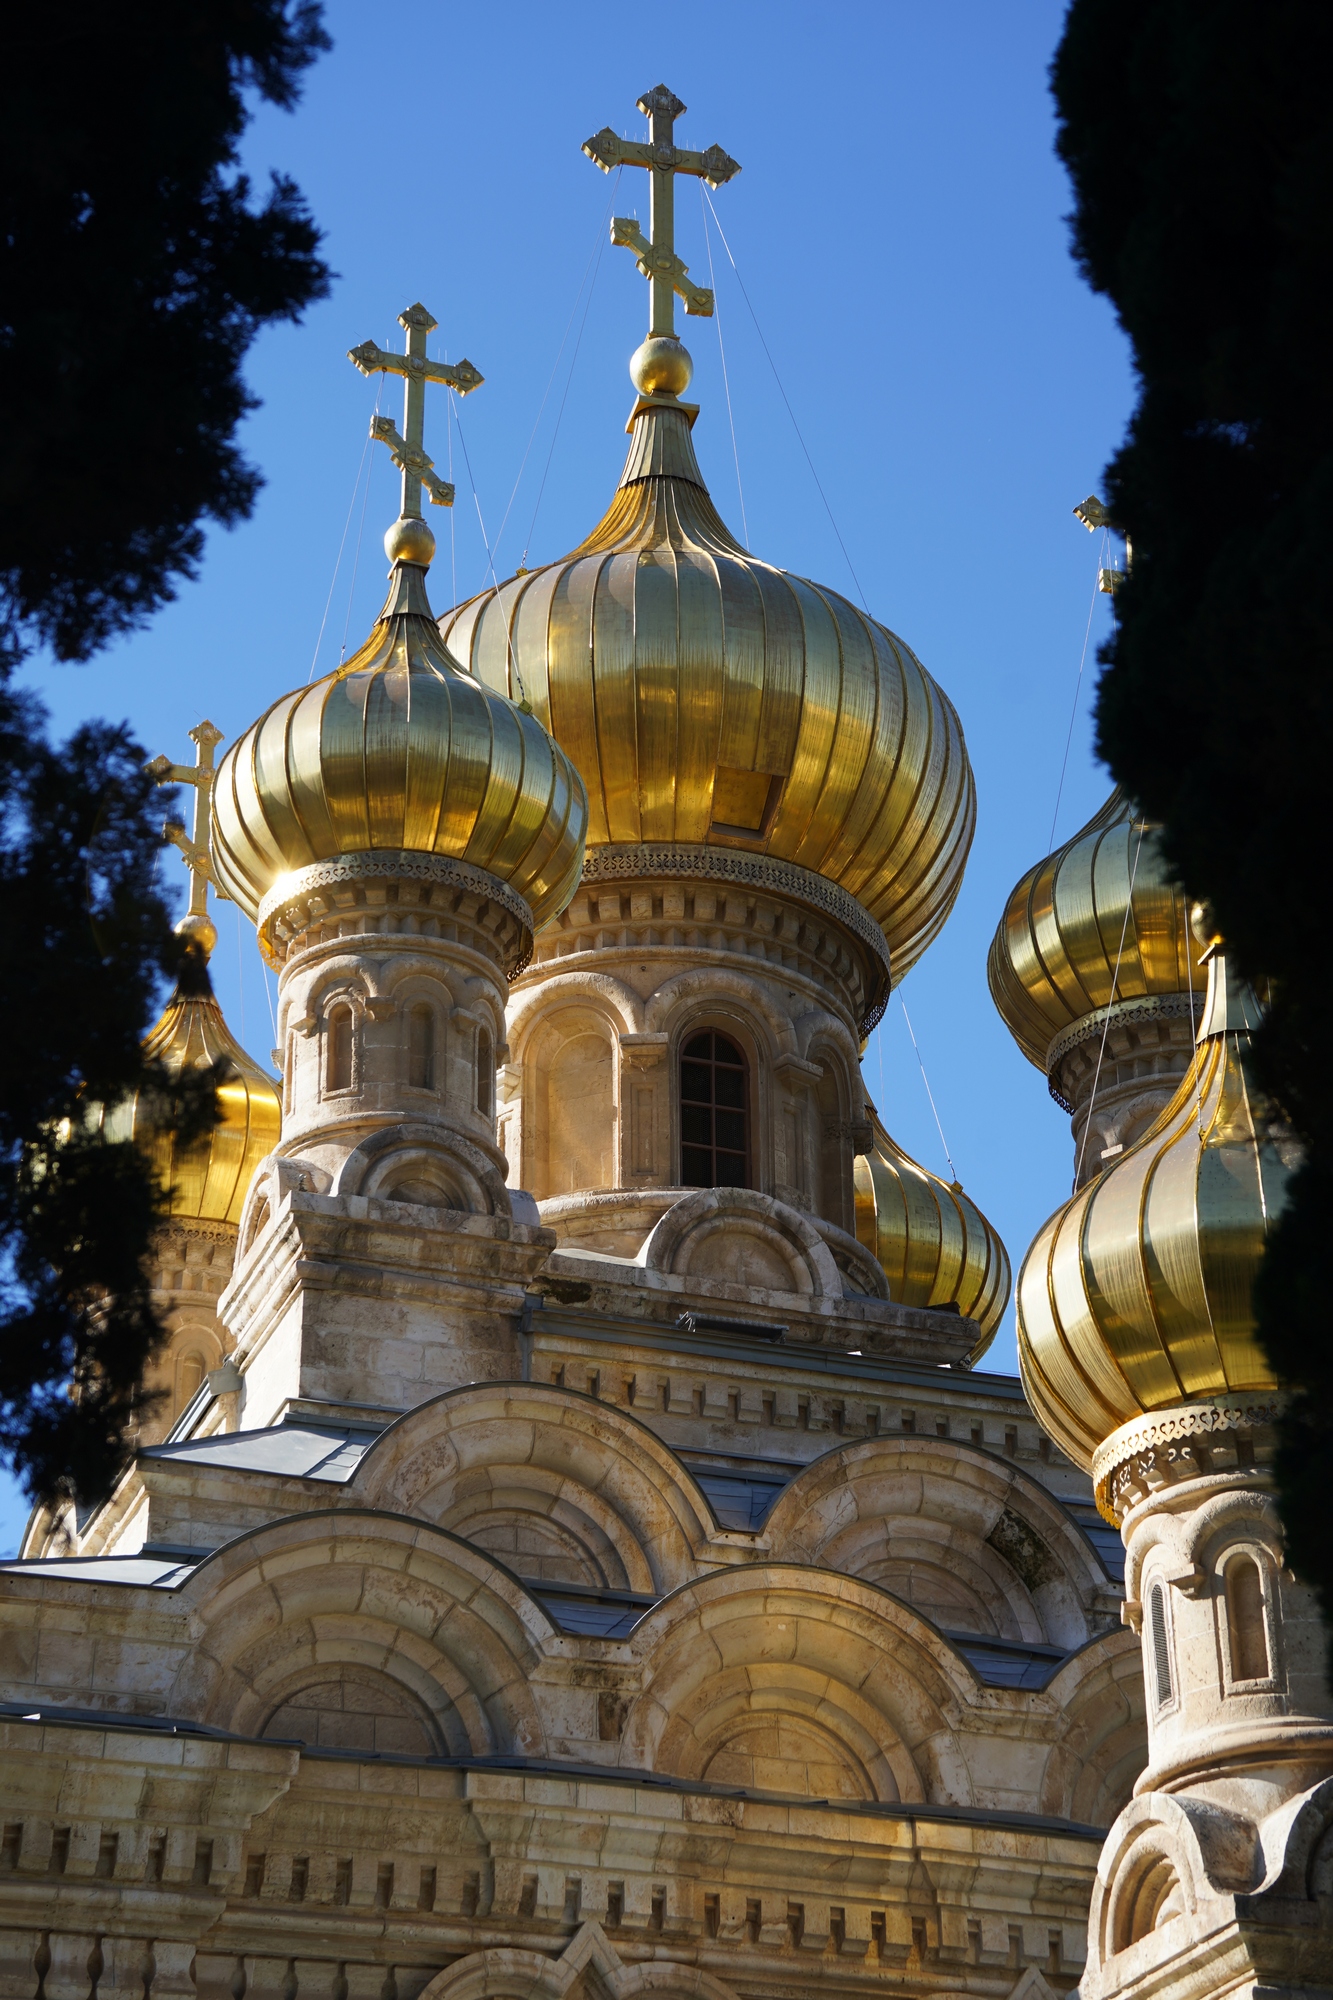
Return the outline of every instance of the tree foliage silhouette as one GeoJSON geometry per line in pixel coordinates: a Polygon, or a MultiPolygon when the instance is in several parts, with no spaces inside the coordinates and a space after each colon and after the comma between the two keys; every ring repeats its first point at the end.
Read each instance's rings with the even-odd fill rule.
{"type": "Polygon", "coordinates": [[[144,1364],[162,1336],[149,1289],[149,1251],[168,1201],[140,1150],[106,1139],[95,1111],[137,1090],[157,1091],[186,1138],[214,1117],[212,1078],[172,1079],[146,1065],[140,1043],[168,979],[206,980],[203,963],[180,947],[155,878],[162,800],[142,768],[144,753],[123,727],[91,722],[53,747],[40,703],[14,686],[14,666],[37,645],[74,662],[141,624],[198,571],[207,520],[230,526],[250,513],[261,481],[236,444],[237,425],[254,403],[240,370],[256,332],[299,313],[329,289],[316,228],[293,182],[279,174],[258,203],[237,158],[254,99],[291,108],[303,73],[326,43],[316,0],[149,0],[119,11],[71,0],[59,9],[16,9],[3,32],[0,72],[0,937],[0,1446],[36,1499],[103,1498],[121,1465],[144,1364]]]}
{"type": "Polygon", "coordinates": [[[1261,1339],[1291,1398],[1282,1424],[1277,1480],[1290,1555],[1333,1619],[1333,1344],[1327,1332],[1333,1180],[1333,1074],[1327,1042],[1333,951],[1325,913],[1333,725],[1333,607],[1325,578],[1333,523],[1333,283],[1333,131],[1325,85],[1333,59],[1333,11],[1313,0],[1277,0],[1258,8],[1232,0],[1073,0],[1053,69],[1060,151],[1074,181],[1074,251],[1091,285],[1111,298],[1133,346],[1141,390],[1125,443],[1108,468],[1106,496],[1114,519],[1133,539],[1133,574],[1117,595],[1118,631],[1105,648],[1097,711],[1099,747],[1114,775],[1165,829],[1165,847],[1187,890],[1212,902],[1221,929],[1248,975],[1272,978],[1273,1006],[1256,1044],[1256,1073],[1303,1141],[1306,1156],[1264,1259],[1257,1294],[1261,1339]]]}

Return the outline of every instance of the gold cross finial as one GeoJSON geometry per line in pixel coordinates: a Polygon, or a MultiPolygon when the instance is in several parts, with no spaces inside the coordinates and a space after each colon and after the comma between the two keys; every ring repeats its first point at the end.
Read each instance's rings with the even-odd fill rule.
{"type": "Polygon", "coordinates": [[[378,372],[402,375],[405,379],[403,433],[399,432],[391,417],[373,416],[370,435],[386,443],[402,475],[400,520],[385,538],[390,559],[428,564],[434,552],[434,535],[422,520],[421,495],[424,486],[433,504],[451,506],[455,487],[434,475],[433,461],[423,449],[426,382],[443,383],[465,396],[485,380],[467,359],[452,365],[426,359],[426,339],[438,322],[419,301],[398,316],[406,335],[406,352],[400,355],[385,351],[370,340],[349,351],[347,356],[366,377],[378,372]],[[404,529],[405,521],[421,525],[404,529]]]}
{"type": "Polygon", "coordinates": [[[186,915],[175,927],[177,933],[198,947],[206,960],[216,944],[217,932],[207,908],[208,884],[217,887],[210,856],[210,844],[215,748],[223,739],[223,732],[206,719],[188,733],[198,749],[195,767],[179,765],[160,755],[145,767],[156,784],[189,784],[194,790],[193,828],[189,836],[180,821],[164,822],[163,837],[179,849],[191,876],[190,904],[186,915]]]}
{"type": "Polygon", "coordinates": [[[647,142],[621,139],[608,126],[584,143],[582,151],[606,172],[624,164],[644,167],[650,174],[650,237],[645,240],[635,220],[617,217],[612,221],[612,243],[635,250],[641,274],[650,281],[650,316],[648,340],[675,340],[674,296],[684,299],[687,315],[712,316],[714,303],[712,291],[693,285],[674,245],[674,180],[677,173],[692,174],[716,189],[735,177],[741,167],[716,144],[701,153],[674,146],[673,123],[688,108],[663,84],[638,99],[637,108],[649,119],[650,135],[647,142]]]}

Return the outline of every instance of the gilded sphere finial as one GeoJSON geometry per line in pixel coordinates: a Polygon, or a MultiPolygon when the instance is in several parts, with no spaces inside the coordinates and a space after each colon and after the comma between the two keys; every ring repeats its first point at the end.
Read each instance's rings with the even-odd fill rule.
{"type": "Polygon", "coordinates": [[[639,347],[631,358],[629,370],[634,387],[643,395],[680,395],[688,388],[693,372],[692,359],[683,344],[673,337],[649,336],[639,347]]]}
{"type": "Polygon", "coordinates": [[[175,934],[198,949],[206,960],[210,957],[216,945],[218,933],[212,920],[205,912],[191,912],[180,919],[174,927],[175,934]]]}
{"type": "Polygon", "coordinates": [[[1210,947],[1219,945],[1222,941],[1213,906],[1209,899],[1199,899],[1191,905],[1189,921],[1192,934],[1201,946],[1210,947]]]}
{"type": "Polygon", "coordinates": [[[384,539],[385,552],[391,564],[403,562],[428,567],[433,559],[436,549],[436,538],[428,524],[418,516],[403,515],[399,517],[386,532],[384,539]]]}

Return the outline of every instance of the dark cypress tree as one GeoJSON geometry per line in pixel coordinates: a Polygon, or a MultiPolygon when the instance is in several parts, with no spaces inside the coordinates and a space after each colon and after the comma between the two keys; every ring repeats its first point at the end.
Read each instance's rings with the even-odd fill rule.
{"type": "Polygon", "coordinates": [[[203,546],[203,517],[229,526],[249,513],[260,481],[235,444],[237,422],[253,404],[239,369],[258,328],[292,316],[328,289],[315,228],[292,181],[278,176],[260,207],[235,162],[247,118],[246,91],[290,107],[302,72],[326,42],[314,0],[138,0],[129,8],[66,0],[57,7],[16,6],[3,35],[0,68],[0,637],[11,658],[25,642],[44,641],[63,659],[81,659],[171,598],[178,579],[195,575],[203,546]]]}
{"type": "Polygon", "coordinates": [[[133,1144],[108,1141],[90,1111],[136,1090],[161,1090],[186,1136],[214,1116],[209,1078],[183,1090],[145,1064],[140,1043],[168,978],[200,975],[175,938],[155,876],[162,802],[126,729],[91,722],[59,748],[48,743],[41,705],[13,687],[13,665],[36,643],[74,661],[142,622],[198,570],[205,519],[228,525],[250,513],[260,480],[236,446],[237,424],[252,404],[240,367],[258,329],[298,314],[329,285],[316,230],[293,183],[279,176],[258,205],[236,163],[250,95],[291,107],[302,73],[326,42],[315,0],[143,0],[127,10],[69,0],[58,8],[17,8],[0,36],[0,940],[0,1447],[37,1499],[101,1499],[120,1468],[142,1368],[161,1335],[150,1295],[147,1257],[167,1196],[133,1144]]]}
{"type": "Polygon", "coordinates": [[[1231,948],[1251,977],[1272,979],[1274,1002],[1256,1050],[1257,1074],[1302,1139],[1306,1157],[1263,1264],[1257,1293],[1261,1339],[1290,1396],[1277,1473],[1291,1559],[1333,1617],[1333,1339],[1328,1330],[1333,1231],[1333,1061],[1325,1038],[1333,995],[1333,936],[1325,914],[1333,757],[1333,604],[1326,580],[1333,521],[1333,126],[1328,109],[1333,10],[1319,1],[1073,0],[1053,69],[1060,151],[1074,181],[1074,250],[1091,285],[1110,298],[1132,343],[1141,389],[1126,441],[1107,472],[1111,517],[1132,537],[1133,574],[1117,595],[1118,631],[1105,648],[1097,711],[1099,748],[1114,775],[1165,828],[1166,849],[1187,891],[1210,900],[1231,948]]]}

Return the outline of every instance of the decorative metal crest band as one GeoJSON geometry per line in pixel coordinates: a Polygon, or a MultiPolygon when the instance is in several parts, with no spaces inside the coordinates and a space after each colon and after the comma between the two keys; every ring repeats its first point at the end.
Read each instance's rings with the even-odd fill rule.
{"type": "Polygon", "coordinates": [[[1069,1114],[1074,1106],[1065,1099],[1054,1079],[1054,1071],[1064,1056],[1077,1046],[1106,1032],[1109,1026],[1155,1019],[1191,1019],[1196,1025],[1203,1013],[1206,989],[1202,987],[1194,996],[1187,992],[1142,997],[1118,1002],[1098,1009],[1061,1031],[1050,1043],[1046,1058],[1049,1095],[1069,1114]]]}
{"type": "Polygon", "coordinates": [[[448,856],[401,850],[384,849],[363,851],[316,863],[281,878],[261,901],[256,922],[261,950],[270,957],[269,928],[279,914],[316,891],[374,879],[395,879],[439,884],[467,891],[502,908],[519,926],[521,943],[513,963],[505,966],[511,981],[530,963],[535,922],[529,905],[516,891],[483,869],[448,856]]]}
{"type": "Polygon", "coordinates": [[[653,877],[706,879],[734,883],[787,896],[835,919],[864,946],[881,977],[872,979],[862,1030],[867,1035],[882,1017],[892,983],[891,955],[881,927],[858,900],[832,881],[791,862],[701,844],[665,843],[658,844],[589,846],[586,854],[582,882],[653,877]]]}
{"type": "Polygon", "coordinates": [[[1273,1423],[1280,1413],[1282,1398],[1262,1390],[1253,1400],[1232,1396],[1222,1396],[1146,1414],[1122,1426],[1094,1450],[1091,1471],[1098,1507],[1106,1514],[1109,1484],[1116,1471],[1133,1458],[1185,1440],[1235,1430],[1252,1430],[1273,1423]]]}

